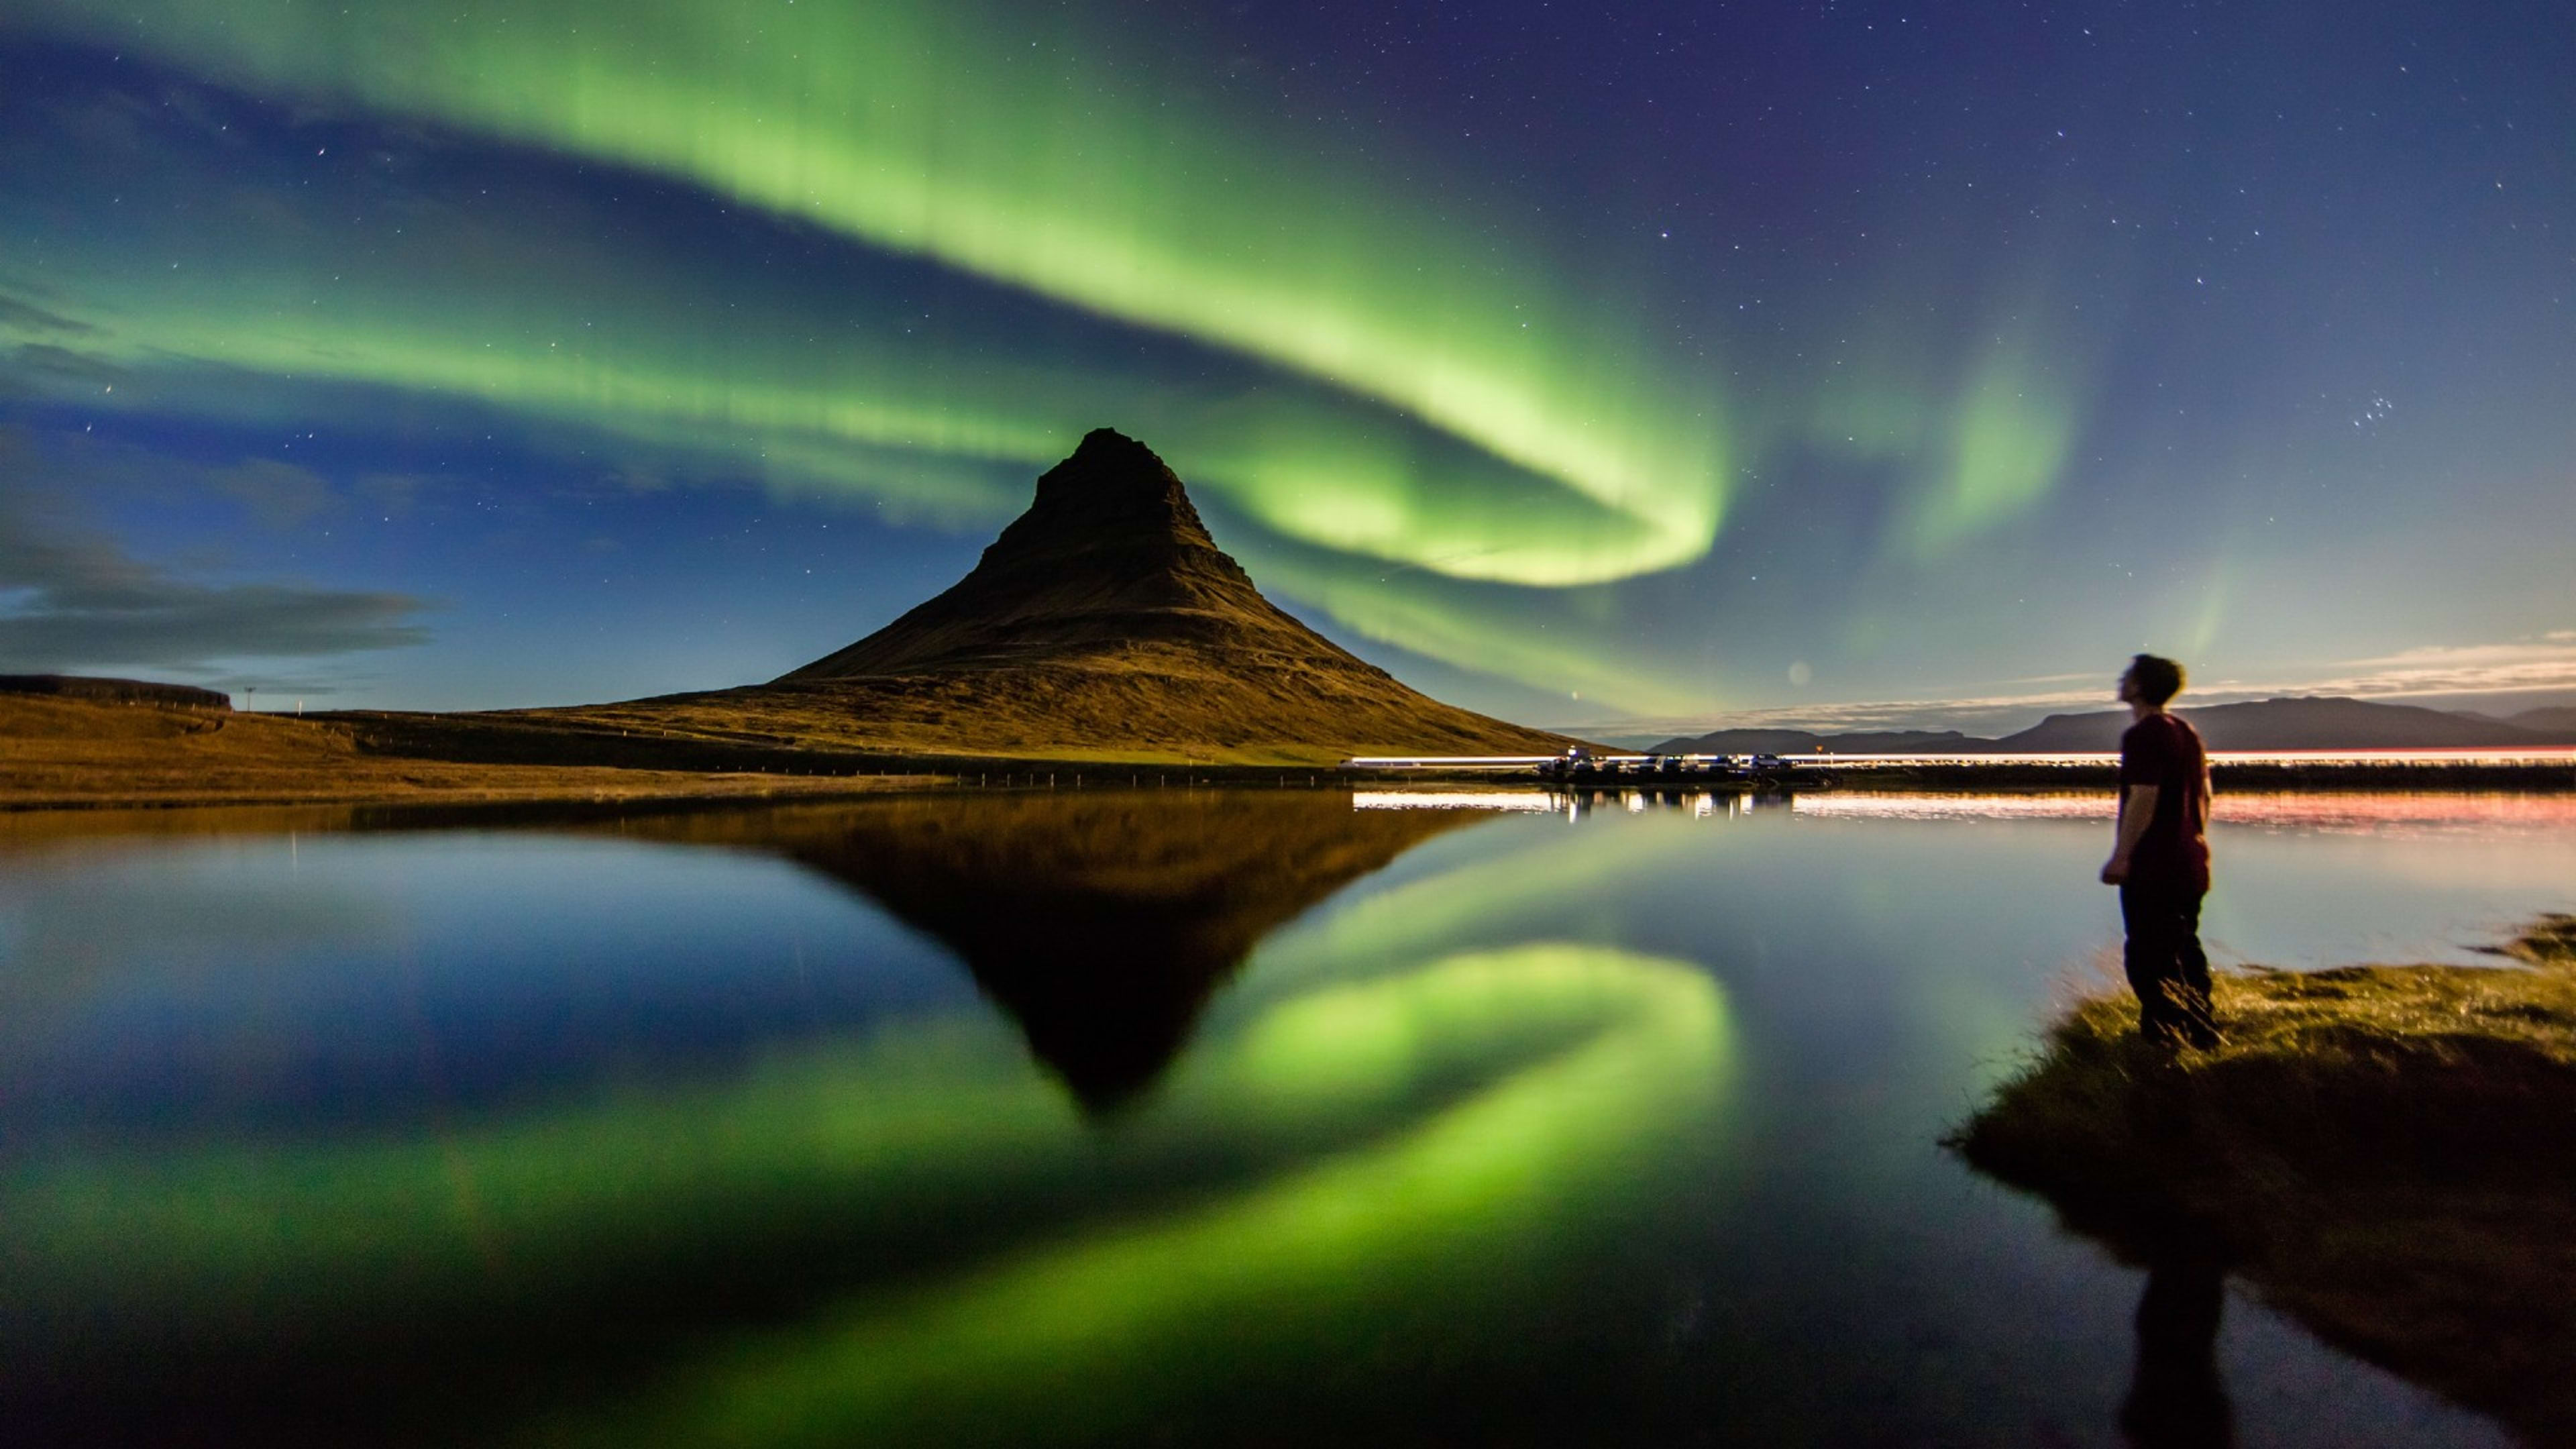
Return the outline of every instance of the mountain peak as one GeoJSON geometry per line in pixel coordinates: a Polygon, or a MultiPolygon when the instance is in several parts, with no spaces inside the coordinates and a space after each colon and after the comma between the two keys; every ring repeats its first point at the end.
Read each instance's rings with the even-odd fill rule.
{"type": "Polygon", "coordinates": [[[1184,493],[1183,483],[1168,465],[1147,445],[1112,428],[1102,427],[1088,431],[1072,453],[1040,477],[1034,506],[1042,508],[1074,502],[1100,504],[1160,502],[1184,493]]]}
{"type": "Polygon", "coordinates": [[[1067,535],[1169,536],[1183,543],[1216,547],[1175,472],[1146,445],[1105,426],[1088,432],[1072,454],[1039,478],[1032,507],[1006,529],[993,547],[1005,553],[1067,535]]]}

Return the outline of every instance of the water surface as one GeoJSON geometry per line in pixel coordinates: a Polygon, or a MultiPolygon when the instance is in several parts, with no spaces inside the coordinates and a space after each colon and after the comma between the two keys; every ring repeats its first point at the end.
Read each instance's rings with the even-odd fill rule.
{"type": "MultiPolygon", "coordinates": [[[[1455,1442],[1564,1443],[2116,1442],[2143,1273],[2058,1230],[2046,1207],[1975,1178],[1936,1145],[2019,1056],[2067,983],[2099,979],[2116,940],[2103,801],[2080,797],[1374,798],[1323,790],[947,796],[479,828],[345,830],[346,815],[209,814],[0,822],[0,1398],[20,1438],[89,1442],[770,1444],[1455,1442]]],[[[2536,911],[2576,906],[2576,810],[2566,798],[2345,796],[2225,800],[2207,932],[2216,956],[2298,968],[2360,959],[2467,960],[2536,911]]],[[[2498,1443],[2495,1431],[2233,1297],[2213,1350],[2242,1443],[2498,1443]]]]}

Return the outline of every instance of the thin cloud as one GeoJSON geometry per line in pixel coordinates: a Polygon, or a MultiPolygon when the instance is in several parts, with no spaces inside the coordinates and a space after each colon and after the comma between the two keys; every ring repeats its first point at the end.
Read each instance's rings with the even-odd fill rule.
{"type": "MultiPolygon", "coordinates": [[[[2323,676],[2254,682],[2226,679],[2193,685],[2186,704],[2204,706],[2291,696],[2342,696],[2387,702],[2470,696],[2518,696],[2576,689],[2576,630],[2559,630],[2521,641],[2463,646],[2430,646],[2376,658],[2340,662],[2323,676]]],[[[2106,682],[2085,689],[1952,698],[1832,703],[1738,710],[1717,716],[1595,721],[1587,728],[1631,734],[1660,731],[1675,735],[1701,733],[1717,728],[1800,729],[1823,733],[1892,729],[1955,729],[1970,733],[2009,733],[2029,726],[2048,713],[2100,711],[2115,708],[2106,682]]],[[[1565,726],[1579,733],[1588,726],[1565,726]]],[[[2041,676],[2048,679],[2094,676],[2041,676]]]]}
{"type": "Polygon", "coordinates": [[[2553,631],[2534,640],[2467,646],[2439,646],[2416,649],[2377,659],[2354,661],[2342,666],[2350,673],[2306,686],[2309,692],[2352,694],[2359,697],[2392,697],[2518,693],[2576,687],[2576,631],[2553,631]]]}
{"type": "Polygon", "coordinates": [[[28,478],[29,450],[0,446],[0,671],[49,673],[146,670],[209,674],[220,660],[318,657],[426,643],[428,632],[415,621],[425,601],[399,593],[320,588],[287,583],[212,583],[195,580],[127,553],[112,541],[85,535],[39,513],[28,478]]]}
{"type": "Polygon", "coordinates": [[[307,657],[400,647],[427,642],[429,632],[413,621],[425,603],[408,595],[271,584],[210,585],[176,578],[103,543],[59,543],[16,537],[7,520],[0,520],[0,594],[10,605],[0,617],[0,668],[10,672],[76,672],[139,667],[204,672],[218,659],[307,657]]]}
{"type": "Polygon", "coordinates": [[[44,383],[70,383],[90,392],[130,381],[129,371],[82,351],[46,343],[25,343],[14,348],[0,360],[0,386],[22,391],[39,391],[44,383]]]}
{"type": "Polygon", "coordinates": [[[5,294],[0,294],[0,328],[29,332],[47,332],[71,335],[87,334],[96,330],[91,324],[62,316],[5,294]]]}

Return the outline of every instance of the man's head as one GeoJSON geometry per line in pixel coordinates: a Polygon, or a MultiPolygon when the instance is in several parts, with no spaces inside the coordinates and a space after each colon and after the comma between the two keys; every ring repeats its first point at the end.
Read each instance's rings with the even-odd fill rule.
{"type": "Polygon", "coordinates": [[[2141,653],[2135,656],[2121,678],[2118,697],[2125,703],[2160,709],[2184,688],[2186,678],[2184,668],[2177,661],[2150,654],[2141,653]]]}

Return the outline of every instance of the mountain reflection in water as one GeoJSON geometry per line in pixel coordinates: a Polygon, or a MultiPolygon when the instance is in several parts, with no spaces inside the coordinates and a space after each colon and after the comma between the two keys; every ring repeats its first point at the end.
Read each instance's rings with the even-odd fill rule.
{"type": "MultiPolygon", "coordinates": [[[[1933,1145],[2024,1051],[2061,972],[2117,938],[2117,911],[2099,887],[2099,801],[1609,796],[1537,813],[1355,809],[1342,791],[1167,791],[868,798],[843,806],[412,823],[242,812],[0,821],[0,1442],[167,1445],[1006,1445],[2103,1443],[2121,1429],[2317,1449],[2381,1441],[2492,1448],[2498,1431],[2325,1347],[2241,1296],[2217,1322],[2209,1275],[2142,1277],[1933,1145]]],[[[2225,797],[2217,938],[2260,961],[2439,960],[2564,899],[2576,842],[2563,802],[2225,797]]]]}
{"type": "Polygon", "coordinates": [[[1340,792],[1284,791],[1137,795],[1070,791],[979,799],[966,811],[955,798],[924,798],[660,819],[620,828],[626,837],[776,852],[854,889],[952,950],[988,996],[1017,1022],[1033,1051],[1090,1110],[1114,1108],[1150,1084],[1180,1051],[1210,995],[1236,971],[1261,939],[1341,888],[1423,841],[1483,817],[1465,810],[1357,814],[1340,792]]]}
{"type": "MultiPolygon", "coordinates": [[[[1343,794],[951,798],[593,821],[543,832],[308,836],[282,851],[261,835],[93,850],[100,873],[22,871],[8,893],[98,923],[182,882],[203,895],[265,881],[239,914],[320,889],[377,889],[383,932],[240,961],[101,930],[111,950],[22,997],[13,1042],[112,1040],[117,1023],[176,1018],[186,1050],[119,1068],[160,1094],[261,1104],[251,1116],[198,1111],[157,1136],[70,1111],[73,1129],[0,1147],[0,1429],[90,1443],[458,1443],[1104,1442],[1348,1372],[1352,1344],[1454,1364],[1546,1361],[1545,1323],[1598,1244],[1678,1200],[1657,1185],[1705,1167],[1731,1061],[1723,995],[1693,964],[1527,934],[1462,944],[1458,928],[1566,878],[1554,851],[1523,849],[1434,870],[1263,947],[1335,890],[1476,815],[1355,813],[1343,794]],[[782,857],[856,888],[957,955],[1081,1104],[1036,1071],[993,1015],[920,992],[790,1029],[771,1003],[731,1020],[757,1037],[723,1053],[664,1051],[665,1017],[737,996],[769,1001],[764,913],[792,906],[760,862],[782,857]],[[464,1074],[489,1050],[517,1085],[441,1104],[431,1073],[405,1108],[300,1127],[267,1075],[305,1076],[318,1055],[413,1051],[464,1074]],[[605,943],[566,929],[568,903],[604,892],[627,922],[605,943]],[[601,974],[669,1000],[641,1017],[593,1012],[601,974]],[[731,930],[745,949],[732,978],[698,948],[731,930]],[[477,1001],[428,1028],[421,1004],[441,993],[477,1001]],[[525,1042],[570,1030],[606,1036],[533,1053],[525,1042]],[[535,948],[495,965],[475,953],[524,936],[535,948]],[[1209,1006],[1258,946],[1260,966],[1209,1006]]],[[[1379,1423],[1393,1409],[1373,1392],[1311,1404],[1324,1423],[1379,1423]]],[[[95,1076],[19,1075],[20,1097],[90,1090],[95,1076]]],[[[799,973],[872,979],[872,961],[799,959],[799,973]]]]}

